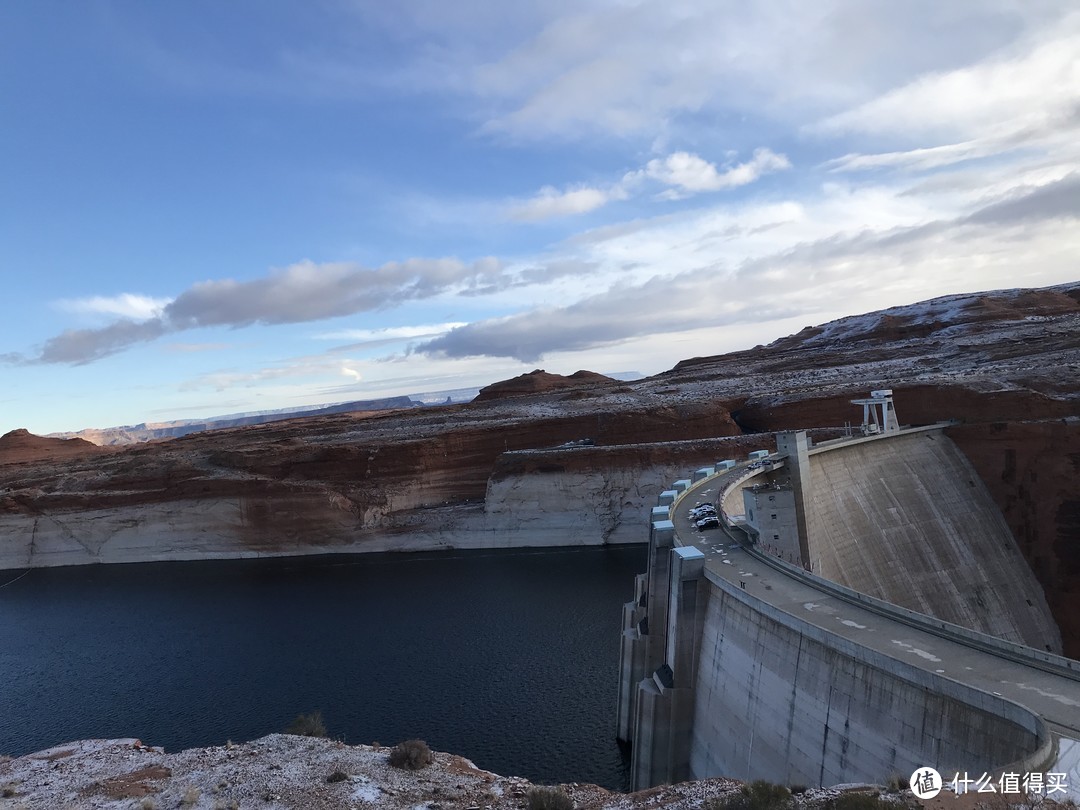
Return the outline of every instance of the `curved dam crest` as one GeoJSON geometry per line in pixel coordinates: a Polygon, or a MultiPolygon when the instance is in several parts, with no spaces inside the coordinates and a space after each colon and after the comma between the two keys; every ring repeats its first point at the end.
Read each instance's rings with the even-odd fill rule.
{"type": "Polygon", "coordinates": [[[636,579],[636,599],[624,606],[618,734],[633,745],[633,788],[718,774],[813,784],[881,780],[928,765],[945,770],[1045,769],[1055,762],[1057,739],[1050,726],[1070,739],[1080,738],[1080,663],[1059,657],[1060,638],[1037,584],[988,495],[962,455],[938,426],[808,447],[797,448],[790,433],[778,437],[779,454],[756,453],[749,463],[724,462],[697,471],[662,493],[653,512],[648,571],[636,579]],[[725,530],[698,531],[687,513],[702,501],[722,505],[725,530]],[[801,488],[805,508],[795,517],[776,505],[801,488]],[[931,568],[937,576],[921,589],[914,583],[931,568]],[[743,505],[768,506],[764,514],[745,515],[743,505]],[[800,520],[807,527],[800,540],[791,531],[800,520]],[[933,584],[953,576],[948,589],[933,584]]]}

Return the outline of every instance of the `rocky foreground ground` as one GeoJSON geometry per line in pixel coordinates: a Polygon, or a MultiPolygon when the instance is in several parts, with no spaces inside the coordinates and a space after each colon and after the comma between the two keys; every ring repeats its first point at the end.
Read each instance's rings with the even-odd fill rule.
{"type": "MultiPolygon", "coordinates": [[[[171,754],[133,739],[79,741],[0,763],[0,807],[51,810],[63,808],[137,808],[144,810],[170,808],[244,808],[326,810],[377,808],[384,810],[524,810],[532,784],[524,778],[500,776],[480,769],[468,760],[452,754],[435,753],[433,763],[416,771],[391,767],[388,747],[344,744],[330,739],[273,734],[247,743],[187,750],[171,754]]],[[[703,808],[715,798],[738,793],[741,783],[731,779],[716,778],[622,794],[584,783],[560,786],[579,810],[651,810],[655,808],[703,808]]],[[[799,808],[819,807],[846,789],[812,790],[797,797],[799,808]]],[[[898,808],[911,802],[901,794],[891,795],[898,808]]],[[[847,788],[877,793],[867,785],[847,788]]]]}

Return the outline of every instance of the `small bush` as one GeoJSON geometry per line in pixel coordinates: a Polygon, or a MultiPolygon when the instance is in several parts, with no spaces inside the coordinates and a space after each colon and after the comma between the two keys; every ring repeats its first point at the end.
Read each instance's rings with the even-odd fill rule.
{"type": "Polygon", "coordinates": [[[200,790],[196,787],[192,786],[187,788],[182,798],[181,803],[181,807],[190,807],[196,804],[200,797],[200,790]]]}
{"type": "Polygon", "coordinates": [[[340,770],[336,770],[327,777],[327,783],[335,783],[344,781],[348,778],[347,774],[340,770]]]}
{"type": "Polygon", "coordinates": [[[888,810],[896,806],[882,799],[878,793],[850,792],[842,794],[825,804],[825,810],[888,810]]]}
{"type": "Polygon", "coordinates": [[[139,806],[141,810],[156,810],[157,805],[154,799],[149,796],[145,796],[141,801],[139,806]]]}
{"type": "Polygon", "coordinates": [[[563,789],[558,787],[534,786],[527,791],[528,810],[573,810],[574,804],[571,798],[563,789]]]}
{"type": "Polygon", "coordinates": [[[320,711],[316,711],[309,714],[299,714],[289,726],[284,733],[295,735],[311,737],[324,737],[328,734],[320,711]]]}
{"type": "Polygon", "coordinates": [[[389,761],[393,767],[411,770],[418,770],[434,762],[434,756],[425,741],[415,739],[402,742],[390,750],[389,761]]]}
{"type": "Polygon", "coordinates": [[[784,786],[767,782],[763,780],[759,780],[747,785],[743,785],[738,793],[732,794],[714,799],[708,804],[708,810],[789,810],[793,805],[791,792],[784,786]]]}

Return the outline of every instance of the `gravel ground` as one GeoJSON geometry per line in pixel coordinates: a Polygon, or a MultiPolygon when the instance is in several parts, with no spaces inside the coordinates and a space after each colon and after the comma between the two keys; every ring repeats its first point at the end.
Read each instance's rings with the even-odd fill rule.
{"type": "MultiPolygon", "coordinates": [[[[391,810],[488,810],[525,808],[530,781],[517,777],[503,777],[480,769],[460,756],[436,752],[433,764],[418,771],[400,770],[389,765],[389,748],[346,744],[326,739],[274,734],[247,743],[187,750],[171,754],[133,739],[79,741],[0,763],[0,808],[23,808],[212,808],[219,810],[230,808],[305,808],[311,810],[376,807],[391,810]]],[[[622,810],[658,807],[698,807],[707,798],[738,789],[737,781],[714,779],[634,794],[613,793],[594,785],[569,784],[563,787],[579,808],[622,810]]]]}

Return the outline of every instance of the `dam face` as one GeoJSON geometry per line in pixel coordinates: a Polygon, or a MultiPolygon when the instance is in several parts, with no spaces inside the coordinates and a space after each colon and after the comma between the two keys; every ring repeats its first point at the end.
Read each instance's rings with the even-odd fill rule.
{"type": "MultiPolygon", "coordinates": [[[[699,471],[662,494],[652,514],[648,572],[637,579],[635,600],[624,606],[618,736],[633,744],[632,787],[714,776],[822,785],[854,781],[876,782],[926,766],[955,771],[1035,770],[1053,761],[1054,739],[1047,722],[1073,739],[1080,739],[1080,663],[1059,657],[1060,639],[1040,590],[980,480],[939,426],[826,443],[818,447],[699,471]],[[802,491],[806,537],[790,542],[759,528],[750,534],[741,489],[764,483],[745,503],[779,502],[781,492],[802,491]],[[721,505],[723,530],[698,531],[688,512],[704,501],[721,505]]],[[[805,434],[788,434],[777,441],[783,449],[805,440],[805,434]]],[[[758,526],[778,515],[757,515],[758,526]]]]}
{"type": "Polygon", "coordinates": [[[745,780],[761,779],[788,784],[828,785],[856,781],[883,783],[892,773],[906,776],[929,761],[941,770],[964,771],[976,760],[1005,764],[1019,760],[1038,747],[1038,723],[1021,711],[1006,711],[1003,702],[967,690],[937,691],[930,679],[885,657],[784,621],[784,616],[738,598],[734,591],[711,585],[697,677],[689,773],[694,779],[721,773],[745,780]]]}
{"type": "Polygon", "coordinates": [[[940,431],[926,431],[855,444],[810,456],[811,481],[807,503],[811,571],[825,578],[885,601],[999,638],[1060,654],[1062,641],[1041,588],[1019,550],[1008,527],[974,469],[952,441],[940,431]]]}

